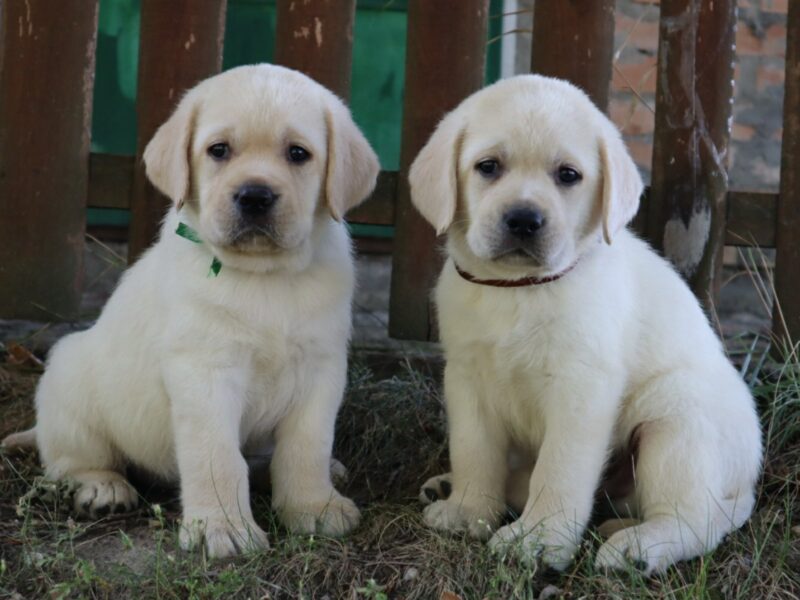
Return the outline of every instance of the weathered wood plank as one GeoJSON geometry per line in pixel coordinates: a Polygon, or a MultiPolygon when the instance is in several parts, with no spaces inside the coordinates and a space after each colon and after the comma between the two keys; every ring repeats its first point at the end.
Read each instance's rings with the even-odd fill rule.
{"type": "Polygon", "coordinates": [[[777,300],[773,321],[773,331],[785,341],[800,342],[800,1],[789,2],[787,21],[787,35],[783,129],[780,196],[777,214],[775,283],[777,300]]]}
{"type": "Polygon", "coordinates": [[[430,301],[430,291],[441,266],[441,260],[435,249],[436,241],[434,231],[411,205],[407,175],[411,163],[445,113],[453,108],[464,98],[482,86],[486,49],[488,0],[409,0],[406,60],[406,83],[404,101],[400,176],[395,217],[395,234],[392,272],[389,333],[394,338],[425,340],[436,336],[430,301]]]}
{"type": "Polygon", "coordinates": [[[353,32],[355,12],[355,0],[316,0],[309,2],[294,0],[278,0],[275,57],[276,63],[304,72],[345,100],[350,96],[353,32]]]}
{"type": "Polygon", "coordinates": [[[85,215],[98,5],[95,0],[75,0],[57,11],[50,0],[0,1],[0,290],[0,316],[7,318],[28,318],[46,320],[70,319],[77,316],[81,294],[85,215]]]}
{"type": "Polygon", "coordinates": [[[531,58],[531,72],[568,80],[582,88],[604,112],[607,108],[613,56],[615,20],[615,0],[537,0],[534,5],[534,13],[531,58]]]}
{"type": "MultiPolygon", "coordinates": [[[[89,160],[89,191],[86,206],[94,208],[104,208],[127,209],[130,205],[130,196],[132,188],[135,157],[128,156],[92,153],[89,160]]],[[[393,225],[395,197],[398,177],[397,171],[382,171],[379,176],[375,190],[365,202],[348,213],[347,220],[354,223],[382,225],[393,225]]]]}
{"type": "Polygon", "coordinates": [[[382,171],[379,175],[375,189],[369,198],[359,206],[349,212],[346,217],[348,222],[364,224],[385,225],[393,225],[395,218],[395,203],[398,181],[398,173],[394,171],[382,171]]]}
{"type": "Polygon", "coordinates": [[[750,191],[729,191],[727,195],[727,214],[725,228],[726,232],[724,243],[729,246],[757,246],[761,248],[775,248],[776,214],[778,198],[778,193],[750,191]]]}
{"type": "Polygon", "coordinates": [[[130,204],[134,173],[134,156],[91,153],[89,160],[89,183],[87,201],[87,206],[97,208],[129,209],[130,204]]]}
{"type": "Polygon", "coordinates": [[[725,231],[727,176],[727,157],[730,127],[736,10],[736,0],[716,0],[712,2],[700,2],[696,0],[662,0],[661,7],[652,182],[647,221],[647,236],[653,245],[672,261],[704,304],[710,303],[718,285],[725,231]]]}
{"type": "Polygon", "coordinates": [[[137,103],[138,122],[137,127],[137,162],[135,166],[133,190],[130,204],[132,215],[129,242],[129,261],[133,262],[153,241],[169,203],[146,179],[141,158],[145,147],[159,126],[166,120],[184,92],[203,79],[218,72],[221,67],[226,8],[227,0],[142,0],[137,103]]]}
{"type": "MultiPolygon", "coordinates": [[[[752,191],[728,191],[725,245],[734,246],[758,246],[765,248],[775,247],[776,212],[778,193],[752,191]]],[[[89,164],[89,183],[88,206],[95,208],[128,209],[134,161],[134,156],[91,154],[89,164]]],[[[399,175],[397,171],[381,171],[375,190],[371,196],[361,205],[348,213],[347,220],[352,223],[394,226],[396,193],[399,175]]]]}

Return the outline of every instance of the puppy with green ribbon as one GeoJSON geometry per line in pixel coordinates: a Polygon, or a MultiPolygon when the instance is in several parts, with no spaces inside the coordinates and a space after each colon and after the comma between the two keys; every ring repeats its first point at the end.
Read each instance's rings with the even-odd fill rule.
{"type": "Polygon", "coordinates": [[[36,440],[48,479],[73,482],[75,512],[90,517],[133,509],[138,494],[123,475],[131,464],[180,486],[183,509],[179,542],[186,550],[203,546],[213,558],[266,547],[269,541],[250,510],[247,452],[271,453],[272,506],[287,529],[302,533],[342,535],[359,523],[359,509],[333,487],[330,471],[335,419],[345,385],[354,275],[351,244],[342,216],[371,193],[379,170],[378,160],[344,105],[333,93],[298,72],[267,64],[237,68],[208,79],[188,92],[148,145],[143,157],[150,182],[173,201],[157,242],[128,270],[92,329],[67,336],[55,346],[36,394],[36,429],[9,440],[36,440]]]}

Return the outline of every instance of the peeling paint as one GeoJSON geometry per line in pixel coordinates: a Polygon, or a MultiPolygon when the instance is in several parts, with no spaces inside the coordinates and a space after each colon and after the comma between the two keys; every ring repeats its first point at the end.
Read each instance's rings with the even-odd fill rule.
{"type": "Polygon", "coordinates": [[[323,39],[322,32],[322,24],[321,20],[317,17],[314,18],[315,26],[315,36],[316,44],[318,48],[322,46],[323,39]]]}
{"type": "Polygon", "coordinates": [[[187,49],[187,52],[196,41],[196,39],[193,33],[194,32],[190,33],[189,39],[185,42],[184,47],[186,51],[187,49]]]}
{"type": "Polygon", "coordinates": [[[27,35],[30,36],[32,35],[33,27],[31,15],[31,11],[30,0],[25,0],[26,13],[27,31],[27,35]]]}
{"type": "Polygon", "coordinates": [[[168,99],[172,100],[174,96],[175,89],[174,88],[170,88],[168,92],[168,99]]]}
{"type": "Polygon", "coordinates": [[[304,39],[308,39],[310,34],[310,30],[308,26],[303,26],[298,30],[293,31],[293,38],[297,39],[302,37],[304,39]]]}
{"type": "Polygon", "coordinates": [[[664,252],[681,274],[687,279],[693,276],[702,259],[709,238],[711,225],[711,211],[707,205],[694,213],[689,220],[687,227],[680,215],[673,216],[665,225],[663,240],[664,252]]]}
{"type": "Polygon", "coordinates": [[[97,34],[97,26],[99,15],[99,8],[95,5],[93,20],[90,31],[89,38],[86,44],[82,82],[83,101],[82,144],[82,150],[88,153],[90,148],[93,99],[93,94],[95,82],[95,69],[97,34]]]}

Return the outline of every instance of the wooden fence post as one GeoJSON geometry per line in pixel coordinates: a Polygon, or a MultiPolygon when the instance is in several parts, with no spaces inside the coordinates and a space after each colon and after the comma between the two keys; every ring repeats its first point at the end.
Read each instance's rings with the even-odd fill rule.
{"type": "Polygon", "coordinates": [[[535,0],[531,57],[531,72],[568,80],[583,89],[601,110],[607,111],[613,57],[615,20],[615,0],[535,0]]]}
{"type": "Polygon", "coordinates": [[[349,99],[350,91],[355,0],[316,0],[310,3],[293,0],[278,0],[277,5],[275,62],[303,72],[344,99],[349,99]]]}
{"type": "Polygon", "coordinates": [[[653,245],[672,261],[704,305],[709,306],[718,284],[725,233],[726,196],[728,187],[727,160],[732,111],[733,65],[736,18],[736,1],[662,0],[661,5],[652,181],[647,210],[647,236],[653,245]]]}
{"type": "Polygon", "coordinates": [[[431,289],[441,266],[441,259],[435,251],[435,232],[411,205],[407,175],[411,163],[445,113],[454,108],[464,98],[481,87],[484,75],[487,36],[488,0],[409,0],[401,160],[395,220],[395,231],[391,291],[389,332],[393,338],[425,340],[436,336],[430,302],[431,289]]]}
{"type": "Polygon", "coordinates": [[[787,21],[787,33],[782,151],[780,190],[777,213],[775,281],[776,295],[776,304],[773,314],[773,330],[783,341],[797,343],[800,339],[800,1],[789,2],[787,21]]]}
{"type": "Polygon", "coordinates": [[[0,1],[0,291],[0,316],[7,318],[28,318],[42,320],[58,320],[76,318],[81,297],[88,167],[98,8],[96,0],[76,0],[57,8],[50,0],[0,1]]]}
{"type": "Polygon", "coordinates": [[[155,239],[169,201],[147,181],[141,159],[144,149],[157,129],[169,116],[184,92],[203,79],[220,72],[227,0],[142,0],[137,99],[136,106],[138,115],[137,134],[137,158],[131,202],[131,223],[129,235],[129,262],[133,262],[155,239]]]}

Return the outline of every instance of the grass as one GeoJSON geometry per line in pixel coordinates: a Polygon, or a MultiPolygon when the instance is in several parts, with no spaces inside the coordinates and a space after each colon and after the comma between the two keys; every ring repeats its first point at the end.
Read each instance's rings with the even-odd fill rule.
{"type": "MultiPolygon", "coordinates": [[[[768,451],[756,510],[750,522],[733,534],[712,554],[677,566],[661,576],[646,579],[636,572],[608,574],[594,571],[591,562],[600,540],[590,530],[575,564],[564,574],[547,573],[511,560],[499,561],[480,544],[459,536],[436,535],[422,524],[416,498],[420,482],[446,468],[445,419],[435,379],[408,367],[395,377],[378,381],[365,366],[352,366],[348,393],[338,423],[336,455],[350,468],[350,481],[344,489],[363,509],[363,523],[353,534],[342,540],[290,535],[275,521],[269,507],[268,492],[253,492],[255,518],[269,532],[271,550],[227,560],[207,560],[202,553],[184,553],[177,547],[176,522],[180,508],[174,490],[142,487],[143,506],[133,514],[86,522],[71,520],[63,488],[29,497],[22,507],[17,503],[39,481],[40,469],[33,454],[0,454],[0,598],[405,598],[410,599],[535,598],[800,598],[800,363],[794,358],[778,365],[760,359],[764,352],[752,337],[739,339],[732,353],[758,397],[768,451]]],[[[31,399],[38,373],[29,366],[0,367],[0,435],[20,428],[32,420],[31,399]]]]}

